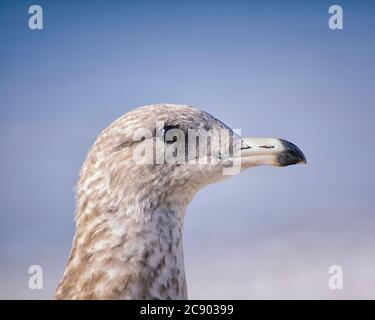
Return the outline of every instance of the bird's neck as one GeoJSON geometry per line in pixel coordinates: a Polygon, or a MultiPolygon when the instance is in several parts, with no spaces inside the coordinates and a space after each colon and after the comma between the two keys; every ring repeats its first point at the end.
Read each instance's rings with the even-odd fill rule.
{"type": "Polygon", "coordinates": [[[184,269],[182,238],[185,206],[172,206],[168,208],[160,208],[151,203],[134,198],[132,203],[124,203],[120,205],[108,204],[102,207],[91,207],[86,203],[85,208],[80,207],[76,209],[85,211],[77,213],[77,226],[71,254],[62,279],[56,293],[57,299],[187,299],[187,292],[184,269]]]}

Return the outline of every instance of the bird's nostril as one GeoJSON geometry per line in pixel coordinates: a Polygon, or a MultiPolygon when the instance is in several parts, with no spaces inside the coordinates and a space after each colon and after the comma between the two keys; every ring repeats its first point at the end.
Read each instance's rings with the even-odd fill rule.
{"type": "Polygon", "coordinates": [[[261,145],[258,147],[266,149],[272,149],[276,147],[273,145],[261,145]]]}
{"type": "Polygon", "coordinates": [[[253,148],[247,145],[244,146],[241,146],[241,147],[242,150],[249,149],[253,148]]]}

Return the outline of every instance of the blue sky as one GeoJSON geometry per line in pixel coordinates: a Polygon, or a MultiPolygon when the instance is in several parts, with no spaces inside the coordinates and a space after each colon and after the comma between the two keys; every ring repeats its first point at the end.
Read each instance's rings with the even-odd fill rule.
{"type": "Polygon", "coordinates": [[[250,170],[221,184],[210,186],[198,194],[189,208],[185,225],[185,263],[191,298],[336,297],[375,297],[375,276],[370,273],[375,267],[373,248],[375,172],[373,168],[375,126],[374,97],[375,52],[374,35],[374,3],[370,1],[334,1],[344,9],[344,30],[331,31],[328,27],[330,1],[162,1],[1,1],[0,6],[0,144],[1,154],[0,179],[0,298],[50,298],[63,271],[73,235],[74,187],[85,154],[99,132],[119,116],[137,106],[162,102],[190,104],[209,112],[233,128],[240,128],[245,136],[274,136],[292,141],[303,150],[309,165],[281,169],[264,167],[250,170]],[[333,292],[327,289],[328,267],[332,264],[343,264],[347,284],[343,292],[333,292]],[[30,264],[42,264],[45,275],[45,290],[31,292],[27,286],[27,269],[30,264]],[[31,31],[27,26],[28,6],[40,4],[44,11],[44,30],[31,31]]]}

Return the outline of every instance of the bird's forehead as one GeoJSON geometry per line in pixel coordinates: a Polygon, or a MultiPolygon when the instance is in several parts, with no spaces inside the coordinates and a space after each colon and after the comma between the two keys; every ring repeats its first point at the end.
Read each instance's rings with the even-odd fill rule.
{"type": "Polygon", "coordinates": [[[229,127],[209,114],[196,108],[185,105],[158,104],[143,107],[135,109],[125,114],[115,121],[100,134],[95,145],[95,149],[102,149],[104,153],[109,153],[107,149],[111,150],[120,145],[130,145],[134,140],[134,136],[140,133],[147,133],[154,135],[159,128],[163,125],[168,125],[176,126],[185,131],[192,129],[209,131],[214,130],[220,131],[222,129],[232,131],[229,127]]]}
{"type": "Polygon", "coordinates": [[[176,105],[164,104],[162,105],[154,105],[138,108],[126,114],[114,123],[125,130],[136,130],[140,128],[153,129],[163,123],[167,125],[177,125],[182,128],[204,128],[208,130],[215,126],[221,126],[226,127],[224,124],[209,114],[193,107],[185,105],[176,105]]]}

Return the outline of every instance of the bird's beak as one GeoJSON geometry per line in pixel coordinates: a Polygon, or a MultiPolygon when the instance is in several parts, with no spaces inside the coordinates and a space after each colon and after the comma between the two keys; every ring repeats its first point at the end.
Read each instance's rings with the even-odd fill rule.
{"type": "Polygon", "coordinates": [[[282,167],[302,163],[306,163],[306,158],[300,149],[292,143],[285,140],[272,138],[242,138],[242,143],[240,152],[241,160],[241,167],[246,168],[259,165],[269,165],[282,167]]]}

